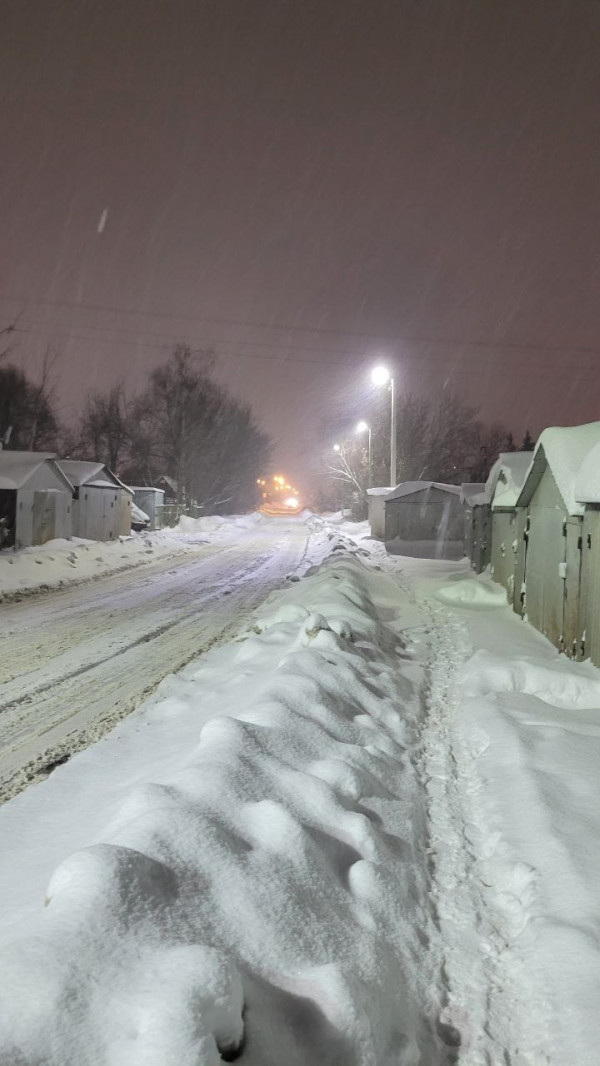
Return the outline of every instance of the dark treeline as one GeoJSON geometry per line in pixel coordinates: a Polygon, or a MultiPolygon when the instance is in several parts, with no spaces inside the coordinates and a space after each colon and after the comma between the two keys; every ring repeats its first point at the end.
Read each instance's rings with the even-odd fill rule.
{"type": "MultiPolygon", "coordinates": [[[[466,482],[484,482],[500,452],[534,449],[534,442],[528,430],[521,444],[515,441],[512,433],[499,421],[488,426],[478,418],[478,411],[451,390],[445,389],[428,398],[405,395],[399,397],[396,405],[397,423],[397,482],[424,480],[455,484],[466,482]]],[[[390,478],[390,426],[389,393],[374,402],[370,417],[372,448],[370,473],[368,466],[368,440],[366,432],[357,436],[352,425],[344,433],[344,425],[338,426],[340,452],[332,453],[330,439],[325,442],[320,504],[324,506],[339,505],[342,498],[340,492],[346,484],[345,500],[350,490],[363,499],[368,485],[387,486],[390,478]]],[[[331,437],[331,422],[324,429],[323,436],[331,437]]]]}
{"type": "Polygon", "coordinates": [[[121,383],[88,395],[77,423],[70,427],[61,426],[55,414],[47,359],[40,384],[35,384],[9,362],[0,366],[0,433],[6,448],[57,451],[61,456],[103,462],[129,484],[152,484],[165,474],[176,484],[178,503],[198,505],[208,511],[227,513],[246,510],[255,505],[255,479],[268,463],[271,444],[266,434],[256,425],[250,407],[235,399],[213,376],[214,358],[210,352],[196,353],[185,345],[177,345],[168,363],[150,372],[145,389],[129,396],[121,383]]]}

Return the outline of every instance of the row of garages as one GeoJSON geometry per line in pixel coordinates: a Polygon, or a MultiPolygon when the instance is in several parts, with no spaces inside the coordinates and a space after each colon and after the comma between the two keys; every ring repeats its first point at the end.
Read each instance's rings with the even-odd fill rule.
{"type": "Polygon", "coordinates": [[[485,486],[463,486],[462,497],[465,507],[466,549],[475,570],[481,573],[489,564],[492,578],[504,586],[513,609],[549,639],[557,648],[576,659],[590,658],[600,666],[600,422],[581,426],[551,428],[542,432],[534,453],[508,453],[500,456],[485,486]]]}
{"type": "Polygon", "coordinates": [[[69,539],[73,536],[91,540],[110,541],[131,533],[132,523],[142,519],[147,528],[156,528],[157,516],[164,492],[153,488],[132,488],[126,485],[102,463],[58,459],[55,454],[0,450],[0,545],[10,545],[18,548],[42,544],[57,538],[69,539]]]}
{"type": "Polygon", "coordinates": [[[581,426],[550,428],[542,433],[534,452],[502,453],[485,484],[446,485],[428,482],[408,482],[393,488],[369,489],[369,518],[372,535],[384,539],[389,551],[440,558],[457,558],[465,552],[478,574],[489,568],[493,579],[505,587],[512,609],[546,636],[559,649],[575,659],[589,658],[600,667],[600,422],[581,426]]]}

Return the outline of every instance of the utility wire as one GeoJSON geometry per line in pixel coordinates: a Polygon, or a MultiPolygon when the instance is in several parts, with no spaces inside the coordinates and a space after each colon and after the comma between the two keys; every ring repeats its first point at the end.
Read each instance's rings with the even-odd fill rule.
{"type": "MultiPolygon", "coordinates": [[[[519,376],[540,378],[540,370],[554,381],[568,381],[573,383],[573,375],[575,371],[596,372],[594,377],[577,376],[577,383],[589,382],[597,384],[600,373],[600,367],[574,367],[571,363],[568,372],[555,373],[553,368],[544,363],[529,364],[519,369],[519,376]]],[[[479,375],[489,377],[493,375],[506,376],[507,370],[514,371],[515,366],[507,368],[505,364],[480,366],[463,369],[453,366],[437,367],[428,365],[422,360],[414,360],[423,374],[440,374],[446,377],[479,375]]],[[[132,348],[132,341],[112,340],[106,337],[92,337],[71,333],[60,333],[52,329],[37,330],[24,327],[15,327],[15,333],[58,338],[63,340],[132,348]]],[[[215,341],[214,350],[217,357],[234,360],[242,360],[247,359],[282,364],[287,361],[282,356],[264,354],[224,351],[215,341]]],[[[352,362],[329,359],[325,360],[295,356],[292,363],[316,365],[323,369],[338,367],[348,370],[353,368],[352,362]]],[[[143,350],[158,350],[167,352],[172,350],[174,341],[169,343],[159,344],[144,342],[136,345],[143,350]]],[[[403,357],[399,360],[401,365],[409,361],[403,357]]],[[[214,347],[206,343],[198,347],[214,347]]]]}
{"type": "Polygon", "coordinates": [[[107,313],[146,318],[167,319],[177,322],[193,322],[197,324],[207,324],[294,333],[303,333],[341,337],[354,337],[366,340],[385,341],[397,344],[416,344],[452,347],[465,347],[484,350],[506,350],[588,354],[600,355],[600,347],[576,345],[557,345],[525,342],[476,340],[413,335],[391,335],[345,330],[329,327],[309,327],[279,322],[255,322],[230,318],[204,317],[161,311],[140,311],[111,305],[80,303],[69,301],[34,300],[0,293],[0,299],[6,302],[107,313]]]}
{"type": "MultiPolygon", "coordinates": [[[[362,359],[369,358],[369,353],[364,351],[341,351],[340,349],[326,348],[310,345],[296,345],[285,342],[238,340],[228,337],[224,341],[215,341],[194,339],[193,343],[200,348],[222,343],[235,347],[252,347],[276,349],[282,357],[289,352],[311,352],[322,353],[329,356],[342,355],[352,359],[362,359]]],[[[70,332],[68,336],[86,339],[81,330],[112,334],[134,338],[136,343],[141,344],[143,336],[151,339],[162,338],[169,341],[170,346],[177,342],[177,337],[172,333],[158,333],[154,331],[140,331],[123,327],[94,323],[76,325],[77,334],[70,332]]],[[[423,356],[401,355],[402,365],[413,363],[423,366],[424,360],[442,362],[444,366],[448,366],[448,357],[429,352],[423,356]]],[[[44,323],[30,322],[28,328],[30,332],[38,332],[49,335],[69,327],[62,323],[44,323]]],[[[474,359],[480,361],[482,357],[480,353],[461,352],[460,358],[463,363],[468,359],[474,359]]],[[[570,364],[570,370],[595,371],[595,366],[570,364]]],[[[541,369],[552,368],[552,364],[527,364],[541,369]]],[[[488,359],[492,359],[497,350],[491,350],[485,353],[488,359]]],[[[503,365],[510,368],[511,364],[507,362],[503,352],[503,365]]],[[[518,360],[522,357],[516,353],[511,357],[518,360]]],[[[315,360],[317,364],[322,365],[321,360],[315,360]]],[[[187,335],[185,340],[192,340],[187,335]]],[[[27,331],[23,326],[22,331],[27,331]]]]}

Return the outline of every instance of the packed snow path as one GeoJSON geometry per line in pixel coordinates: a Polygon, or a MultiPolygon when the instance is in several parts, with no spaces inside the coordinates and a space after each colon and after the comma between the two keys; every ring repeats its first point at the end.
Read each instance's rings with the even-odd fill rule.
{"type": "Polygon", "coordinates": [[[235,539],[216,544],[199,544],[196,555],[150,563],[145,568],[120,573],[67,591],[46,592],[22,602],[3,605],[0,668],[0,800],[5,800],[33,781],[43,778],[57,765],[102,736],[121,718],[130,713],[162,678],[218,642],[231,638],[249,613],[299,566],[306,554],[310,531],[303,522],[287,523],[275,520],[236,531],[235,539]]]}

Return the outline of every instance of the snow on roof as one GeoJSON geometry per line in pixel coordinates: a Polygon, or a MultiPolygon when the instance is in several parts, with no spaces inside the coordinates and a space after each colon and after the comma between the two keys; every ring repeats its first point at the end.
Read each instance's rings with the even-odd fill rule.
{"type": "Polygon", "coordinates": [[[106,477],[99,477],[92,480],[85,481],[85,487],[107,488],[114,489],[120,487],[115,481],[110,480],[106,477]]]}
{"type": "Polygon", "coordinates": [[[515,507],[531,466],[533,457],[531,452],[516,452],[501,453],[493,467],[486,483],[486,493],[492,504],[492,508],[511,508],[515,507]]]}
{"type": "Polygon", "coordinates": [[[70,480],[77,488],[81,486],[111,488],[117,487],[125,489],[128,493],[133,494],[132,490],[121,482],[119,478],[104,464],[96,461],[64,460],[59,460],[59,465],[70,480]]]}
{"type": "Polygon", "coordinates": [[[140,492],[152,492],[160,494],[164,496],[165,490],[157,487],[144,485],[132,485],[129,486],[134,493],[140,492]]]}
{"type": "Polygon", "coordinates": [[[429,481],[409,481],[399,485],[394,489],[390,491],[386,497],[386,501],[397,499],[419,492],[425,491],[433,488],[460,496],[461,490],[460,486],[433,482],[429,481]]]}
{"type": "Polygon", "coordinates": [[[569,515],[581,515],[584,509],[583,504],[577,500],[575,489],[576,479],[585,458],[600,441],[600,421],[587,424],[573,427],[551,427],[543,431],[538,441],[533,457],[533,461],[518,500],[518,505],[526,505],[531,499],[547,465],[550,469],[569,515]]]}
{"type": "Polygon", "coordinates": [[[386,496],[392,491],[392,487],[375,487],[367,489],[367,495],[372,496],[386,496]]]}
{"type": "Polygon", "coordinates": [[[575,480],[574,489],[574,495],[577,502],[581,504],[592,503],[600,503],[600,442],[591,448],[583,459],[575,480]]]}
{"type": "Polygon", "coordinates": [[[479,497],[483,494],[485,487],[485,483],[463,483],[460,488],[461,490],[460,494],[461,502],[467,506],[474,506],[480,502],[479,497]]]}
{"type": "Polygon", "coordinates": [[[103,463],[89,461],[69,460],[61,460],[58,461],[61,468],[75,486],[79,487],[83,484],[89,483],[98,475],[105,472],[106,469],[103,463]]]}
{"type": "Polygon", "coordinates": [[[56,453],[50,453],[4,450],[0,450],[0,489],[16,490],[23,487],[29,480],[40,466],[49,462],[55,472],[65,483],[65,488],[72,492],[73,488],[67,477],[61,470],[56,461],[56,453]]]}

